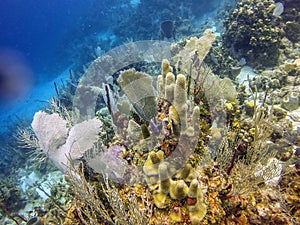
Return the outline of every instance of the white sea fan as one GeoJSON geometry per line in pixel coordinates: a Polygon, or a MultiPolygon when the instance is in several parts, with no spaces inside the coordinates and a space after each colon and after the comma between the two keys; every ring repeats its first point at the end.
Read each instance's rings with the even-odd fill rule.
{"type": "Polygon", "coordinates": [[[92,148],[97,141],[98,139],[99,130],[102,124],[98,119],[94,118],[94,119],[87,120],[75,125],[71,128],[65,145],[69,148],[68,152],[69,152],[71,157],[73,160],[78,159],[80,159],[86,151],[92,148]]]}
{"type": "Polygon", "coordinates": [[[33,123],[32,121],[31,125],[35,134],[39,141],[39,144],[41,148],[46,155],[49,151],[57,149],[65,143],[68,135],[67,123],[68,122],[63,119],[56,113],[50,114],[48,114],[42,111],[38,111],[34,116],[33,123]]]}
{"type": "Polygon", "coordinates": [[[67,122],[63,119],[56,113],[52,114],[48,114],[44,112],[40,111],[35,114],[34,119],[32,123],[32,127],[39,141],[40,146],[43,150],[43,151],[47,156],[54,164],[59,169],[64,172],[66,172],[69,166],[70,160],[76,160],[80,159],[87,150],[91,149],[98,139],[98,134],[102,125],[102,122],[95,118],[80,123],[75,125],[68,130],[66,126],[67,122]]]}

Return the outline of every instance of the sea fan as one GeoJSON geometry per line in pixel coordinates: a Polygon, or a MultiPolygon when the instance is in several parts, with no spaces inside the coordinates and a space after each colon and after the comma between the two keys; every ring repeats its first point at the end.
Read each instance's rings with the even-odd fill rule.
{"type": "Polygon", "coordinates": [[[123,146],[115,145],[110,147],[107,151],[101,153],[89,160],[88,161],[88,165],[92,168],[98,173],[107,175],[109,179],[111,179],[114,181],[120,182],[124,180],[124,178],[125,172],[128,167],[128,165],[127,161],[122,158],[121,155],[124,148],[123,146]]]}

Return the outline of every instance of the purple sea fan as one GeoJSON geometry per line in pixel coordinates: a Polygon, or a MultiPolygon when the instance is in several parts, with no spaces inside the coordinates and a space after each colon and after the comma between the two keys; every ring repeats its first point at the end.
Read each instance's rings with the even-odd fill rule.
{"type": "Polygon", "coordinates": [[[152,118],[149,123],[151,131],[156,135],[159,135],[160,131],[158,127],[153,120],[152,118]]]}
{"type": "Polygon", "coordinates": [[[124,180],[124,176],[127,168],[128,168],[128,164],[127,161],[122,158],[121,155],[124,148],[123,146],[115,145],[110,147],[109,147],[107,151],[103,152],[102,152],[95,157],[89,160],[88,161],[88,165],[98,173],[103,174],[108,176],[108,178],[116,182],[121,182],[124,180]]]}

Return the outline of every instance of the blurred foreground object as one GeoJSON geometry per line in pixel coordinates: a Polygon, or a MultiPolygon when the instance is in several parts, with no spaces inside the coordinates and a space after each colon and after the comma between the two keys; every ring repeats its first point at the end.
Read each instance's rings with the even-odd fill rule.
{"type": "Polygon", "coordinates": [[[25,61],[24,57],[19,53],[15,51],[7,49],[0,49],[0,105],[7,105],[18,102],[24,98],[29,91],[33,84],[33,78],[31,70],[25,61]]]}

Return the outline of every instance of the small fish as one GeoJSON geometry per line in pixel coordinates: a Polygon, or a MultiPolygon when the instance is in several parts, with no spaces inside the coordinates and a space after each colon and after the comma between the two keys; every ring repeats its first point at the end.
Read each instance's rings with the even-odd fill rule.
{"type": "Polygon", "coordinates": [[[103,83],[102,86],[103,86],[103,90],[102,95],[105,102],[111,115],[115,112],[117,111],[117,109],[112,93],[108,84],[103,83]]]}

